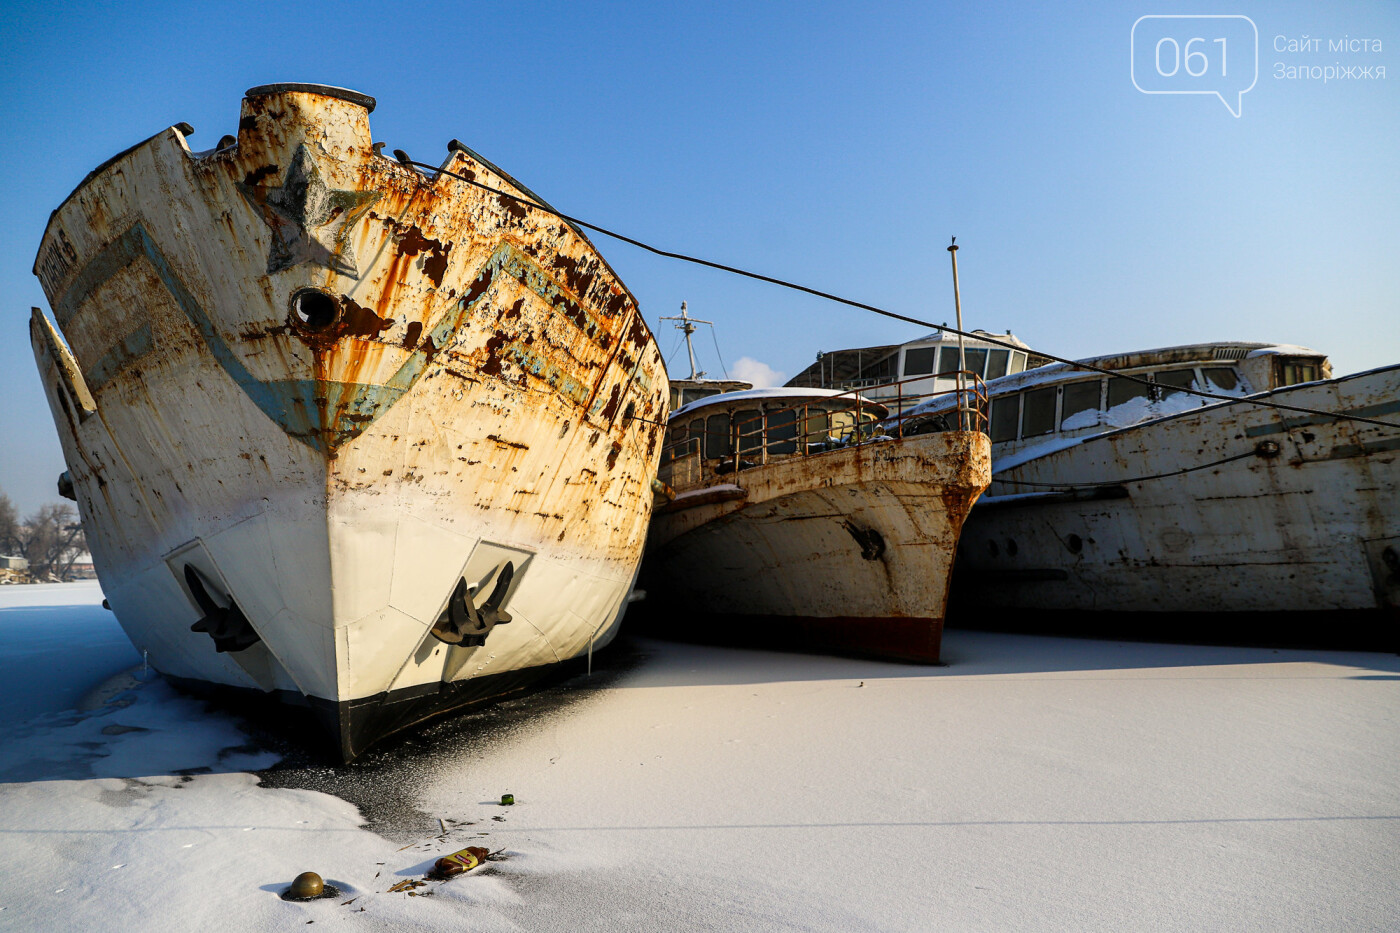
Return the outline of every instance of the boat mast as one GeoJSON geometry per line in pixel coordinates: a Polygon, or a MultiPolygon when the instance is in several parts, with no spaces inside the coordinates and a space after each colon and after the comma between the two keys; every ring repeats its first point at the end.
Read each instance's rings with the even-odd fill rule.
{"type": "Polygon", "coordinates": [[[691,338],[696,329],[695,324],[706,324],[713,326],[712,322],[689,318],[687,314],[687,303],[683,300],[679,316],[661,316],[659,320],[670,320],[683,322],[674,326],[684,332],[691,372],[689,378],[693,381],[701,380],[707,373],[703,371],[697,371],[691,338]]]}
{"type": "Polygon", "coordinates": [[[958,249],[955,235],[948,249],[951,257],[955,301],[956,321],[958,332],[959,360],[959,368],[956,379],[957,383],[958,405],[960,425],[960,429],[967,430],[967,426],[961,423],[963,419],[963,407],[965,403],[965,377],[964,372],[966,368],[962,317],[961,311],[956,253],[958,249]]]}

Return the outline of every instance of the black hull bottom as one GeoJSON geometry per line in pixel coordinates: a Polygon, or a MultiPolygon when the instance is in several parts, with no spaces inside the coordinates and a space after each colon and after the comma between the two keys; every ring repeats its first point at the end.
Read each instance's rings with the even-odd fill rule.
{"type": "Polygon", "coordinates": [[[948,612],[947,628],[1117,640],[1258,647],[1400,652],[1400,610],[1346,610],[1279,612],[1136,612],[1046,610],[1033,607],[993,609],[963,605],[955,599],[948,612]]]}
{"type": "Polygon", "coordinates": [[[336,702],[303,695],[295,691],[277,691],[270,693],[182,678],[166,677],[177,687],[230,707],[233,711],[267,719],[278,732],[297,730],[307,724],[324,739],[320,746],[346,764],[385,738],[432,719],[491,703],[582,671],[587,663],[585,656],[564,662],[472,678],[462,682],[420,685],[353,700],[336,702]]]}

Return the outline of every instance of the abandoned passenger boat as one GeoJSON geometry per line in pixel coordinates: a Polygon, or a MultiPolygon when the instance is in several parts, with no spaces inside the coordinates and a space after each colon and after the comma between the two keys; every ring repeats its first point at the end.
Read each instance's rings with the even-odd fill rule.
{"type": "MultiPolygon", "coordinates": [[[[699,399],[671,415],[660,473],[668,499],[654,510],[643,573],[646,616],[654,631],[733,643],[847,653],[920,662],[938,661],[950,567],[963,519],[990,477],[987,435],[972,429],[908,438],[871,430],[889,409],[857,394],[818,389],[778,388],[736,392],[699,399]]],[[[980,412],[964,411],[970,429],[980,412]]]]}
{"type": "Polygon", "coordinates": [[[631,295],[580,230],[523,203],[536,197],[508,175],[455,141],[440,171],[424,171],[381,155],[369,132],[370,96],[317,85],[283,84],[252,88],[243,100],[237,132],[203,153],[190,150],[191,127],[179,123],[96,168],[52,215],[35,264],[59,330],[36,308],[30,332],[102,587],[122,627],[153,666],[176,681],[273,693],[318,710],[347,761],[378,737],[440,712],[518,688],[549,667],[587,653],[613,638],[641,557],[666,406],[665,368],[631,295]],[[505,194],[484,191],[445,172],[472,178],[505,194]]]}
{"type": "Polygon", "coordinates": [[[815,362],[786,382],[789,387],[859,390],[864,397],[885,404],[897,415],[936,395],[955,391],[958,386],[957,374],[964,371],[986,381],[1017,373],[1050,362],[1010,333],[998,334],[975,329],[960,342],[956,334],[940,330],[901,344],[845,349],[819,353],[815,362]]]}
{"type": "MultiPolygon", "coordinates": [[[[972,511],[963,538],[954,583],[958,618],[996,617],[1086,630],[1312,642],[1329,633],[1355,645],[1380,612],[1400,607],[1400,429],[1190,395],[1183,388],[1392,422],[1400,419],[1400,365],[1333,379],[1326,356],[1306,348],[1255,343],[1216,343],[1099,357],[1084,362],[1147,379],[1150,386],[1057,363],[989,382],[993,474],[991,488],[972,511]]],[[[907,431],[938,430],[952,421],[953,398],[927,402],[910,417],[907,431]]],[[[1373,646],[1392,646],[1397,636],[1374,630],[1373,646]]]]}

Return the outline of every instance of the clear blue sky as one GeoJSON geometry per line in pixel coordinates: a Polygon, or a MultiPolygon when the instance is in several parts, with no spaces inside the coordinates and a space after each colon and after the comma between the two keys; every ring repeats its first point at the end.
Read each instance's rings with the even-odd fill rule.
{"type": "MultiPolygon", "coordinates": [[[[234,131],[242,91],[257,84],[297,80],[349,86],[378,97],[374,136],[427,162],[443,157],[447,140],[458,136],[565,211],[654,243],[798,281],[938,322],[953,318],[947,240],[956,234],[967,326],[1007,329],[1046,351],[1071,357],[1218,338],[1303,343],[1331,353],[1339,374],[1400,361],[1400,3],[1138,4],[832,4],[476,3],[180,4],[8,3],[0,13],[7,54],[0,61],[0,156],[8,201],[0,236],[0,391],[0,486],[24,513],[50,499],[63,462],[27,344],[28,307],[45,303],[30,267],[48,214],[98,162],[179,120],[194,124],[196,149],[234,131]],[[1247,14],[1259,28],[1258,80],[1235,119],[1215,97],[1141,94],[1130,81],[1130,29],[1142,14],[1205,12],[1247,14]],[[1273,78],[1274,65],[1387,66],[1388,77],[1319,81],[1273,78]],[[1380,38],[1381,52],[1328,52],[1329,39],[1380,38]],[[1276,36],[1322,38],[1318,53],[1273,51],[1276,36]]],[[[715,321],[725,362],[746,356],[792,375],[825,349],[909,339],[922,330],[724,274],[674,263],[598,237],[597,244],[638,297],[650,322],[688,300],[692,314],[715,321]]],[[[663,352],[675,346],[675,331],[657,328],[663,352]]],[[[711,344],[701,363],[718,375],[711,344]]]]}

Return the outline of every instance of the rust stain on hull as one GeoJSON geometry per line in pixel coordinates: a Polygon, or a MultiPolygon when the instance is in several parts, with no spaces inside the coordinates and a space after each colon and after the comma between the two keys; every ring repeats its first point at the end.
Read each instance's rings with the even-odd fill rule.
{"type": "Polygon", "coordinates": [[[662,480],[675,487],[674,499],[656,508],[641,582],[648,594],[645,612],[656,628],[697,637],[925,662],[937,661],[953,556],[964,519],[990,478],[990,444],[979,432],[951,432],[854,446],[810,455],[779,458],[721,474],[723,460],[705,463],[702,476],[662,470],[662,480]]]}
{"type": "MultiPolygon", "coordinates": [[[[546,664],[577,655],[613,631],[642,550],[658,453],[646,423],[615,418],[609,399],[655,420],[666,417],[664,365],[631,295],[585,237],[553,219],[439,173],[420,172],[375,153],[363,95],[287,84],[258,90],[243,101],[236,145],[194,154],[176,127],[156,135],[96,172],[53,214],[36,265],[64,339],[34,327],[34,343],[100,576],[120,621],[157,667],[174,675],[262,690],[291,690],[335,703],[546,664]],[[515,567],[510,607],[531,622],[493,632],[491,664],[421,650],[425,633],[483,541],[515,567]],[[225,588],[262,636],[254,657],[217,656],[209,637],[189,632],[191,600],[171,562],[197,560],[203,577],[225,588]]],[[[514,193],[519,185],[466,152],[456,150],[444,167],[514,193]]]]}

